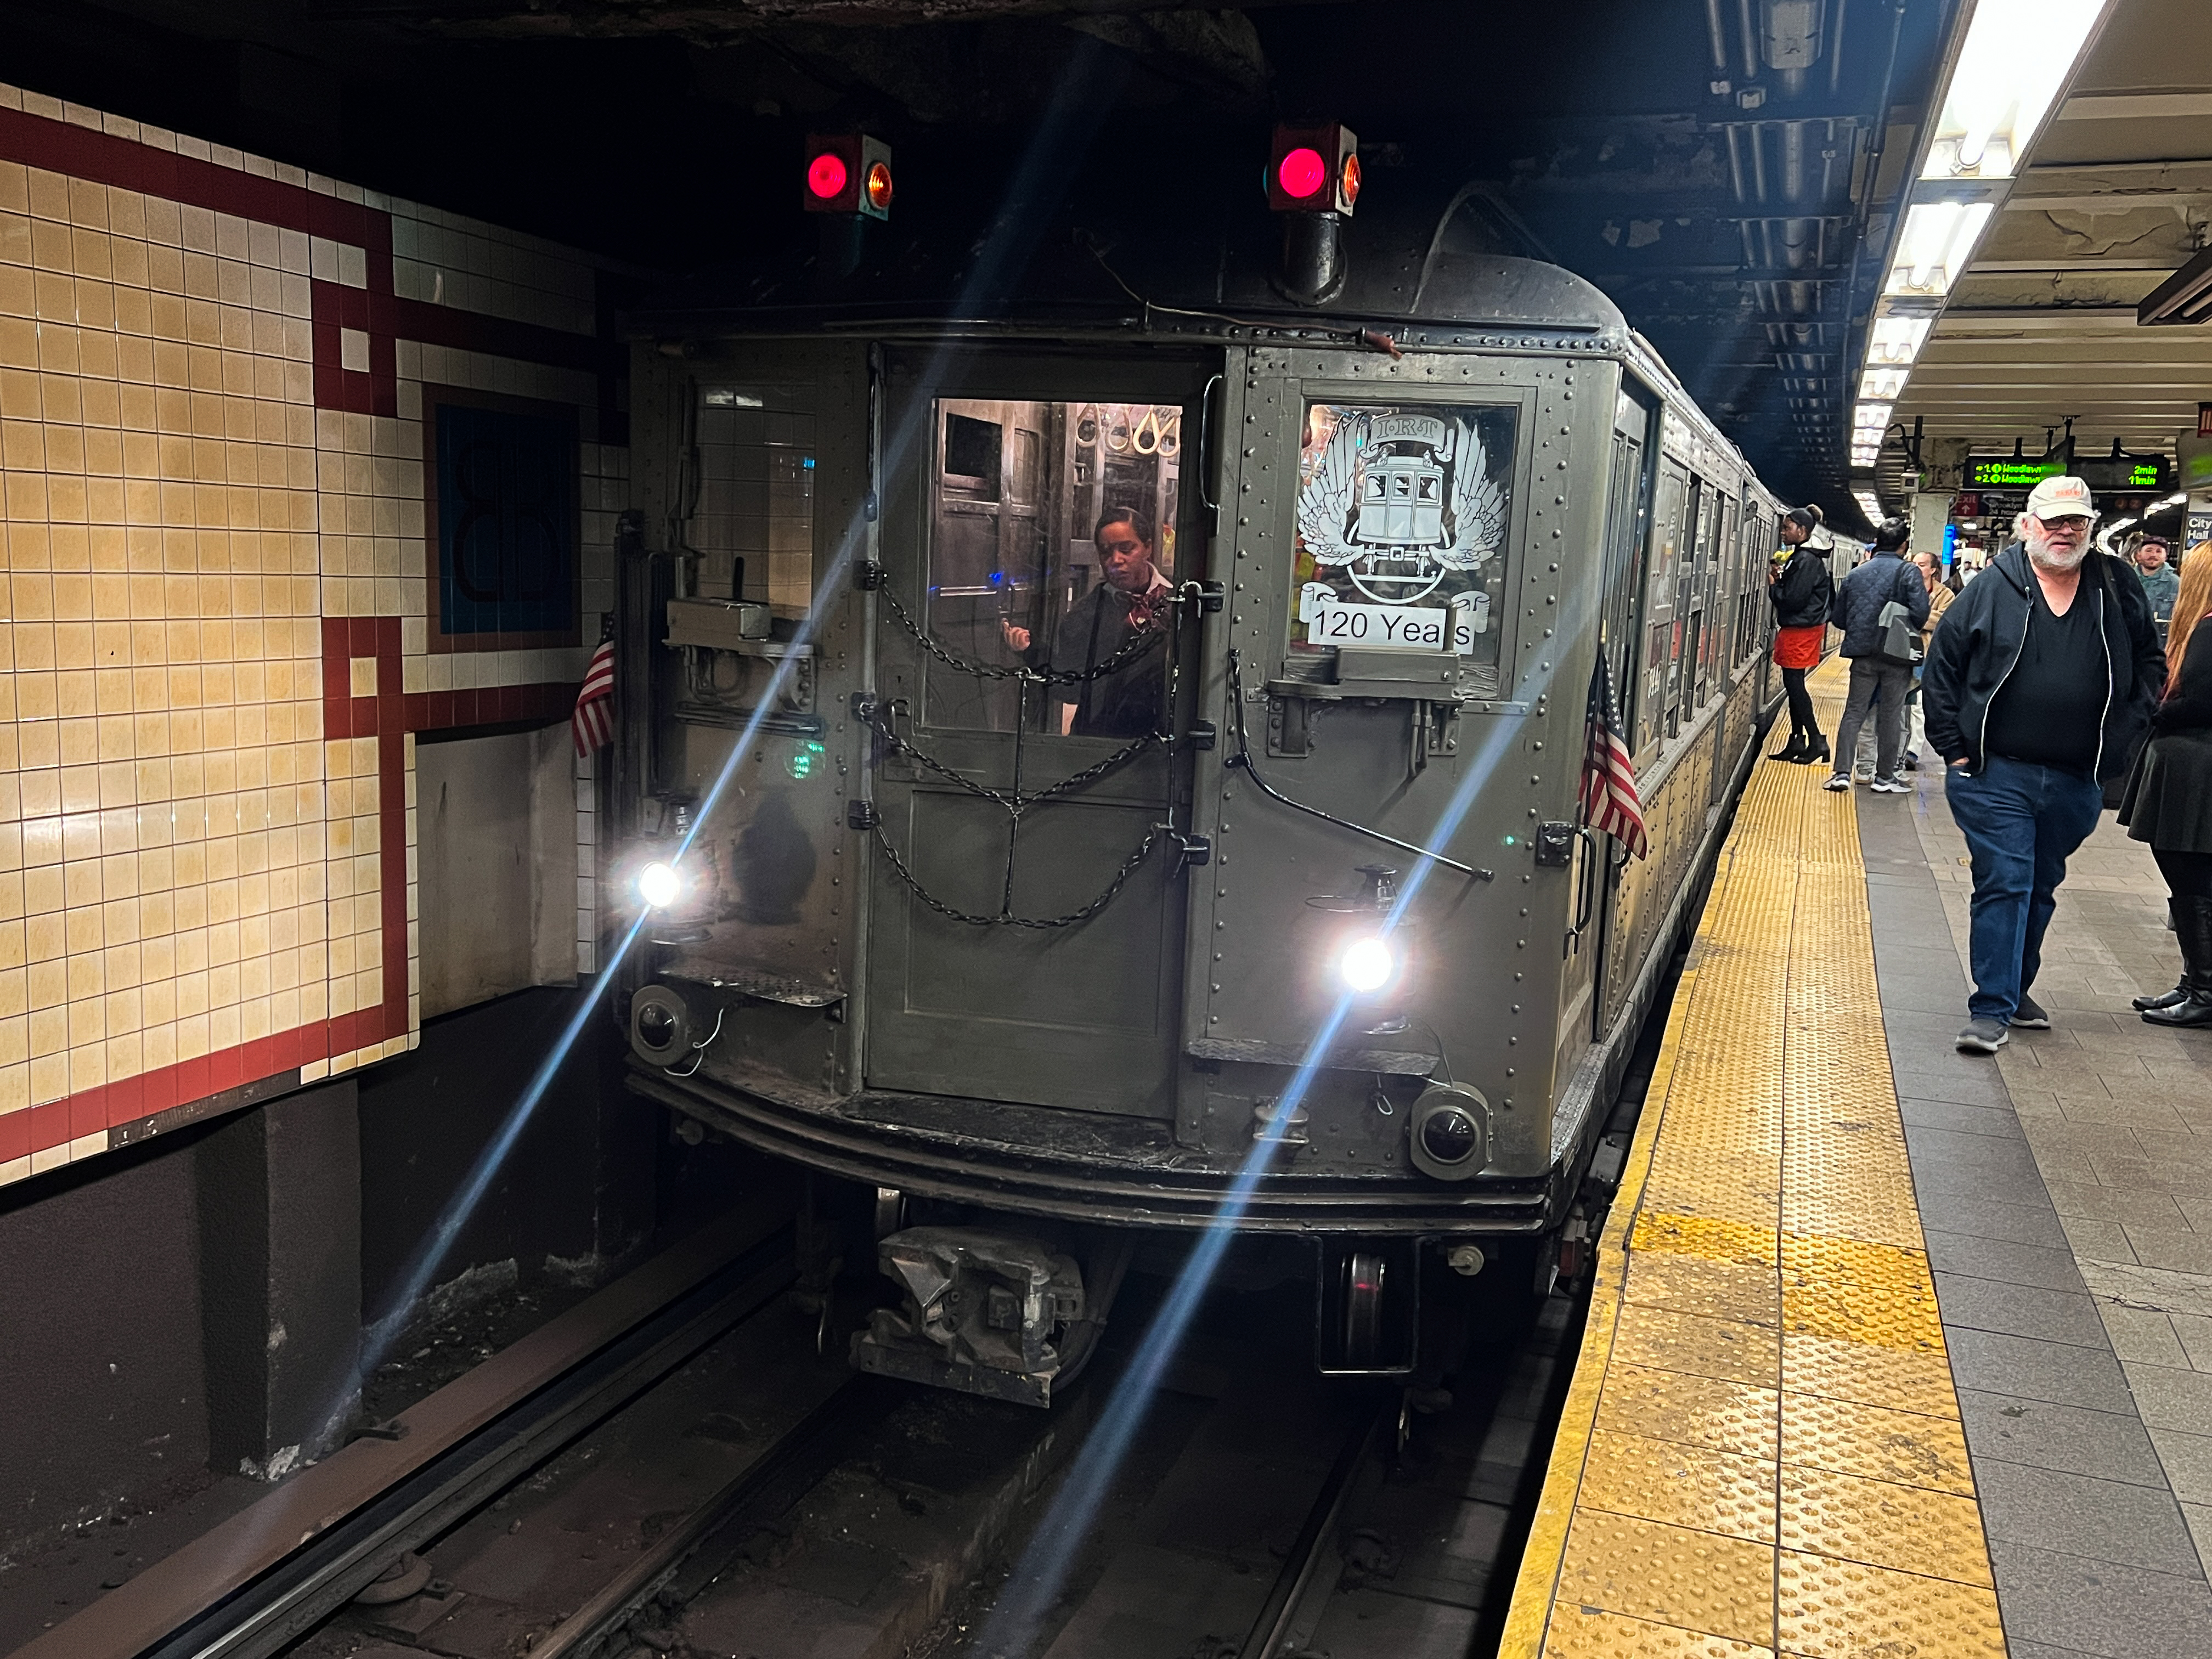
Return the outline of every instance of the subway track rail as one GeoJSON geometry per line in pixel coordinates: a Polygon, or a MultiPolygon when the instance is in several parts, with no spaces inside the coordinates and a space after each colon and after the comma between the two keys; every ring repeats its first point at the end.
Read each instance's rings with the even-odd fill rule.
{"type": "Polygon", "coordinates": [[[1469,1354],[1448,1408],[1417,1415],[1403,1386],[1318,1377],[1306,1353],[1308,1285],[1233,1267],[1214,1288],[1078,1543],[1051,1565],[1062,1586],[1017,1646],[994,1645],[993,1610],[1034,1530],[1050,1521],[1079,1451],[1118,1383],[1165,1281],[1134,1273],[1091,1370],[1048,1413],[853,1374],[787,1295],[797,1272],[790,1226],[722,1224],[666,1252],[304,1473],[18,1650],[18,1659],[393,1659],[426,1651],[465,1659],[856,1655],[922,1659],[1104,1659],[1140,1650],[1210,1659],[1414,1659],[1488,1650],[1499,1630],[1583,1320],[1579,1293],[1533,1285],[1525,1254],[1500,1256],[1472,1286],[1469,1354]]]}

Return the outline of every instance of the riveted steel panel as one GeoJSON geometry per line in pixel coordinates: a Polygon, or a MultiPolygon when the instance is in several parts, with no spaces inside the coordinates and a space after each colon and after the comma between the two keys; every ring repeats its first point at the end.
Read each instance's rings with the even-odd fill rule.
{"type": "MultiPolygon", "coordinates": [[[[1194,813],[1218,851],[1202,892],[1194,891],[1186,1025],[1193,1041],[1246,1042],[1301,1053],[1330,1019],[1339,994],[1328,972],[1347,922],[1326,903],[1360,891],[1359,865],[1390,865],[1413,890],[1407,906],[1407,1012],[1418,1035],[1395,1040],[1401,1048],[1440,1046],[1451,1074],[1481,1088],[1495,1107],[1493,1173],[1535,1174],[1552,1164],[1557,1010],[1573,890],[1570,871],[1536,869],[1529,845],[1536,822],[1572,817],[1600,574],[1595,552],[1601,492],[1574,482],[1601,476],[1614,364],[1507,357],[1407,358],[1267,347],[1232,362],[1234,475],[1222,516],[1229,605],[1208,626],[1204,698],[1218,714],[1223,744],[1200,772],[1194,813]],[[1352,696],[1325,682],[1285,692],[1285,677],[1327,668],[1294,654],[1302,444],[1313,407],[1412,411],[1507,410],[1516,433],[1502,577],[1492,617],[1498,643],[1497,674],[1461,670],[1453,748],[1422,747],[1417,725],[1436,705],[1425,687],[1359,680],[1352,696]],[[1496,873],[1487,883],[1437,866],[1416,875],[1418,860],[1272,801],[1237,767],[1238,708],[1227,685],[1231,650],[1243,694],[1242,712],[1260,775],[1297,801],[1496,873]],[[1297,696],[1309,745],[1304,756],[1268,754],[1270,705],[1297,696]]],[[[1365,1096],[1320,1079],[1308,1101],[1317,1119],[1364,1110],[1365,1096]]],[[[1271,1085],[1257,1077],[1223,1081],[1260,1091],[1271,1085]]]]}

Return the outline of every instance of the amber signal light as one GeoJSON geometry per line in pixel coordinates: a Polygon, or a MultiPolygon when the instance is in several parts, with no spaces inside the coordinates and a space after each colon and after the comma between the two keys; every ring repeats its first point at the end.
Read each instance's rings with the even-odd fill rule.
{"type": "Polygon", "coordinates": [[[1270,208],[1275,212],[1352,213],[1360,191],[1361,175],[1355,135],[1340,122],[1310,122],[1279,125],[1273,131],[1267,184],[1270,208]]]}
{"type": "Polygon", "coordinates": [[[868,134],[811,135],[808,141],[802,203],[806,211],[886,219],[894,192],[890,145],[868,134]]]}

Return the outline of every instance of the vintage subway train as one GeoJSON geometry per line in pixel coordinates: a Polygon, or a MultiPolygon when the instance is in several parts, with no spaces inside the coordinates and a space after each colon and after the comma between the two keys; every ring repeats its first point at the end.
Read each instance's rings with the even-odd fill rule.
{"type": "Polygon", "coordinates": [[[676,308],[636,319],[633,332],[634,515],[623,568],[608,887],[640,928],[618,990],[637,1091],[744,1142],[935,1217],[883,1247],[909,1299],[855,1344],[861,1364],[1042,1401],[1121,1230],[1207,1228],[1310,1237],[1320,1264],[1322,1363],[1344,1370],[1402,1370],[1410,1353],[1397,1314],[1421,1253],[1550,1238],[1565,1227],[1632,1045],[1777,696],[1763,582],[1778,504],[1603,293],[1556,265],[1446,247],[1413,292],[1355,283],[1323,313],[1273,300],[1204,315],[1122,307],[973,322],[917,307],[676,308]],[[1586,717],[1602,651],[1641,788],[1650,856],[1635,860],[1582,825],[1586,717]]]}

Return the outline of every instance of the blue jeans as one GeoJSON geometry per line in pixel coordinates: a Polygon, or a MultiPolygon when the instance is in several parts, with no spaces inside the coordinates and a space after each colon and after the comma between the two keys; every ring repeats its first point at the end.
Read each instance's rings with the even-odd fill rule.
{"type": "Polygon", "coordinates": [[[2095,828],[2102,805],[2102,790],[2085,775],[1992,756],[1978,775],[1947,768],[1945,783],[1948,808],[1969,846],[1973,884],[1970,955],[1976,988],[1969,1002],[1970,1018],[2008,1022],[2039,970],[2041,944],[2055,908],[2055,891],[2064,878],[2066,860],[2095,828]]]}

